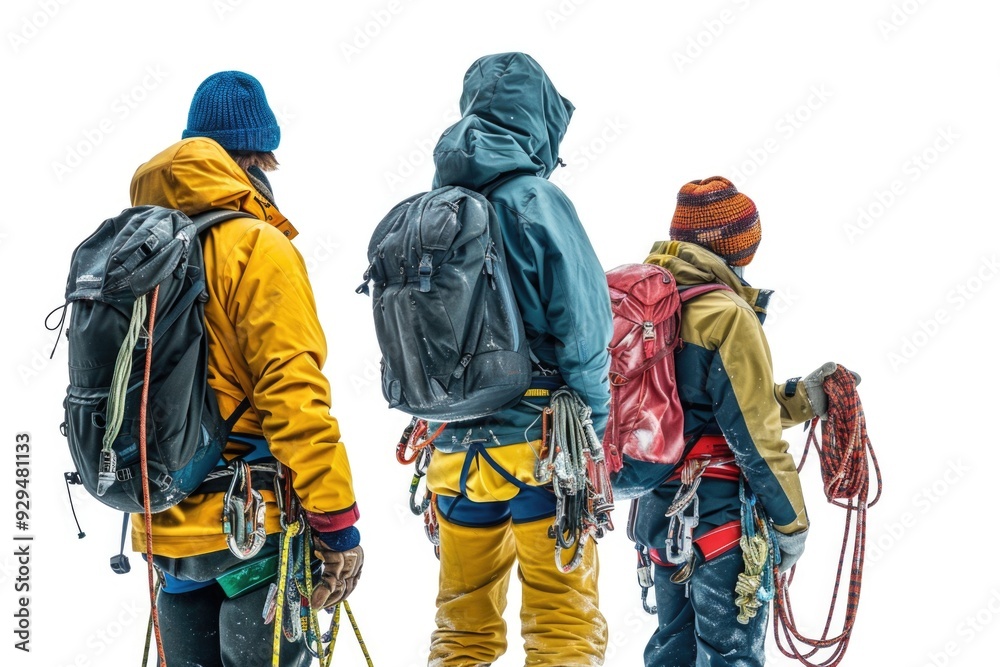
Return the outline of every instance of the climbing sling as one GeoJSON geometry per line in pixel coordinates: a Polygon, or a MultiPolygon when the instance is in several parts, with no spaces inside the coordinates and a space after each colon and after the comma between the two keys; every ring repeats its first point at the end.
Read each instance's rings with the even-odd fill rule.
{"type": "Polygon", "coordinates": [[[843,541],[830,606],[823,631],[819,638],[807,637],[799,631],[792,609],[790,590],[796,567],[780,575],[775,562],[774,635],[778,647],[784,655],[811,667],[834,667],[844,658],[859,609],[865,549],[867,509],[876,504],[882,493],[882,481],[879,466],[867,432],[865,417],[853,375],[841,365],[824,381],[823,387],[828,399],[828,412],[825,419],[814,418],[798,469],[802,469],[812,445],[819,453],[825,495],[830,503],[845,510],[845,525],[843,541]],[[849,559],[848,597],[841,632],[831,636],[831,630],[852,532],[853,521],[853,546],[849,559]],[[869,456],[876,480],[876,495],[869,501],[869,456]],[[822,421],[822,445],[816,434],[817,425],[822,421]],[[831,653],[823,660],[814,657],[824,649],[831,653]]]}

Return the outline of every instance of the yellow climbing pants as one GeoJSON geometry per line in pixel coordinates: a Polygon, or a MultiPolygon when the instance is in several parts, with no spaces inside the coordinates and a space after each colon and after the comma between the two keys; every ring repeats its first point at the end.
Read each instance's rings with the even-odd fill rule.
{"type": "MultiPolygon", "coordinates": [[[[607,624],[598,607],[598,559],[594,540],[588,540],[581,565],[569,574],[558,571],[555,564],[555,540],[547,535],[554,517],[555,497],[548,488],[535,486],[532,474],[535,459],[532,443],[516,445],[448,454],[435,451],[427,474],[428,488],[437,495],[440,542],[440,567],[435,630],[432,635],[429,665],[443,667],[491,664],[507,649],[505,611],[510,573],[516,560],[522,595],[520,618],[526,666],[578,667],[602,664],[607,642],[607,624]]],[[[563,562],[571,560],[572,548],[563,553],[563,562]]]]}

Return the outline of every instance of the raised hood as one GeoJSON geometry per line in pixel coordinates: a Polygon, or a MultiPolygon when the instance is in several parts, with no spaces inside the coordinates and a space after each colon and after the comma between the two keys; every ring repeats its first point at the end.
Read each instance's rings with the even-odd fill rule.
{"type": "Polygon", "coordinates": [[[433,187],[455,184],[477,190],[504,173],[521,172],[547,178],[557,165],[559,149],[575,107],[559,94],[539,64],[524,53],[505,53],[481,57],[466,72],[460,105],[463,118],[444,132],[434,151],[436,170],[433,187]]]}

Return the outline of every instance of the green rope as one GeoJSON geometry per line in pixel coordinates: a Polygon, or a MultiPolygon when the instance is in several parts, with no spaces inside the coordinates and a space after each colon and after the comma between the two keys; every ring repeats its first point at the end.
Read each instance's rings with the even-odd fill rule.
{"type": "Polygon", "coordinates": [[[127,334],[120,347],[116,360],[113,378],[108,399],[108,421],[106,430],[103,440],[103,447],[102,451],[110,453],[112,449],[112,445],[119,433],[125,412],[125,399],[128,387],[128,382],[132,369],[132,353],[140,336],[147,311],[145,296],[135,300],[127,334]]]}

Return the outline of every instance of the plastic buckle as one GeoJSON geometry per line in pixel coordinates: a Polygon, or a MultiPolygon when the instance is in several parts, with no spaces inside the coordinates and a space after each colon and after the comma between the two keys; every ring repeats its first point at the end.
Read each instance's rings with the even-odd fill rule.
{"type": "Polygon", "coordinates": [[[129,572],[131,568],[127,556],[123,553],[111,557],[110,564],[112,571],[117,574],[125,574],[129,572]]]}

